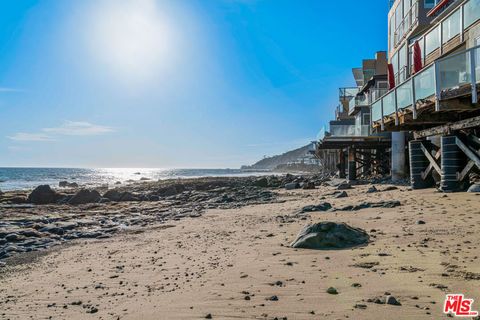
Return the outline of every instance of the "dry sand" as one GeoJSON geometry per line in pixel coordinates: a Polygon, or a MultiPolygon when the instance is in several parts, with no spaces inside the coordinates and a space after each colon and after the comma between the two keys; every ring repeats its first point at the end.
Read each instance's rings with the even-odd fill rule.
{"type": "Polygon", "coordinates": [[[203,319],[210,313],[212,319],[431,319],[447,318],[441,313],[446,292],[463,294],[476,300],[473,307],[480,310],[480,249],[480,196],[470,193],[441,194],[433,189],[410,191],[404,186],[396,190],[366,194],[367,186],[357,186],[347,192],[350,197],[339,199],[324,195],[332,192],[332,188],[322,187],[315,190],[280,191],[284,203],[257,205],[228,210],[210,210],[201,217],[184,219],[165,226],[147,229],[143,233],[118,235],[110,239],[82,241],[54,249],[33,262],[5,268],[0,276],[0,319],[203,319]],[[365,229],[373,240],[368,246],[346,250],[324,251],[289,248],[289,244],[306,222],[337,221],[365,229]],[[354,212],[313,212],[307,220],[295,218],[279,219],[278,216],[290,216],[304,206],[327,201],[336,207],[368,201],[401,200],[401,207],[364,209],[354,212]],[[381,296],[388,291],[401,302],[402,306],[384,305],[366,302],[370,298],[381,296]],[[334,286],[339,293],[333,296],[325,291],[334,286]],[[355,304],[366,305],[366,309],[355,308],[355,304]],[[268,300],[275,295],[279,300],[268,300]],[[426,224],[417,224],[420,219],[426,224]]]}

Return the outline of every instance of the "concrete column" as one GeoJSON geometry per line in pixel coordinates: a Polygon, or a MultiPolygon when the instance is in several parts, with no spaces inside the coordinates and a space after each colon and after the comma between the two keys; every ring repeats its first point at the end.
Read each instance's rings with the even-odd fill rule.
{"type": "Polygon", "coordinates": [[[352,180],[356,180],[356,172],[357,170],[356,165],[355,148],[349,148],[348,151],[348,179],[354,181],[352,180]]]}
{"type": "Polygon", "coordinates": [[[391,143],[391,165],[392,181],[397,181],[405,178],[406,176],[405,140],[405,132],[392,132],[391,143]]]}

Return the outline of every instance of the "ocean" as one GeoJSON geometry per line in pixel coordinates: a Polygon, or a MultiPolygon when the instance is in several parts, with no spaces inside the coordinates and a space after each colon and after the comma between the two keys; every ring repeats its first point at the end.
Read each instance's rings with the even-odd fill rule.
{"type": "Polygon", "coordinates": [[[141,179],[160,180],[179,178],[212,177],[227,177],[261,175],[265,175],[267,172],[259,172],[245,171],[238,169],[163,169],[141,168],[99,168],[95,169],[87,168],[0,168],[0,190],[6,191],[32,189],[43,184],[47,184],[53,187],[58,187],[59,181],[77,182],[79,185],[91,187],[105,185],[113,185],[118,181],[122,183],[134,181],[140,181],[141,179]]]}

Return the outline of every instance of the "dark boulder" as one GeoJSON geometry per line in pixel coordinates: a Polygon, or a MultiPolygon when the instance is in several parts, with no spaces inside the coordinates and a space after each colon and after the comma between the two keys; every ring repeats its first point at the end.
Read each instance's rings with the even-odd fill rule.
{"type": "Polygon", "coordinates": [[[296,248],[315,249],[319,250],[340,249],[348,248],[367,244],[369,240],[368,234],[362,229],[352,227],[344,223],[326,222],[321,222],[319,223],[311,224],[306,226],[301,230],[296,239],[292,242],[291,247],[296,248]]]}
{"type": "Polygon", "coordinates": [[[336,189],[339,190],[343,190],[350,189],[352,188],[350,183],[345,181],[337,185],[336,189]]]}
{"type": "Polygon", "coordinates": [[[159,188],[156,193],[158,196],[163,197],[173,196],[183,192],[185,189],[184,185],[180,184],[175,184],[177,185],[172,185],[164,187],[159,188]]]}
{"type": "Polygon", "coordinates": [[[121,192],[117,190],[113,189],[111,189],[106,192],[103,196],[103,198],[110,199],[108,200],[116,202],[125,201],[139,201],[139,198],[129,192],[121,192]]]}
{"type": "Polygon", "coordinates": [[[103,196],[103,198],[109,199],[111,201],[117,202],[121,201],[121,198],[123,193],[115,189],[110,189],[112,190],[108,190],[103,196]]]}
{"type": "Polygon", "coordinates": [[[307,212],[326,211],[333,209],[331,204],[327,202],[324,202],[317,205],[311,205],[303,207],[301,211],[302,213],[307,212]]]}
{"type": "Polygon", "coordinates": [[[310,190],[315,189],[315,183],[311,181],[306,181],[308,182],[303,183],[302,188],[305,190],[310,190]]]}
{"type": "Polygon", "coordinates": [[[254,183],[255,186],[265,188],[269,186],[269,182],[267,178],[266,177],[262,177],[262,178],[257,179],[254,183]]]}
{"type": "Polygon", "coordinates": [[[293,182],[285,184],[285,189],[288,190],[292,190],[300,188],[300,186],[298,182],[293,182]]]}
{"type": "Polygon", "coordinates": [[[120,201],[140,201],[140,199],[136,196],[129,192],[124,192],[121,197],[120,201]]]}
{"type": "Polygon", "coordinates": [[[61,196],[58,193],[51,189],[49,185],[40,185],[31,192],[27,199],[27,202],[35,204],[49,204],[57,202],[61,196]]]}
{"type": "Polygon", "coordinates": [[[83,190],[78,191],[69,201],[68,203],[72,205],[84,204],[91,203],[97,203],[101,200],[101,195],[95,190],[81,189],[83,190]]]}

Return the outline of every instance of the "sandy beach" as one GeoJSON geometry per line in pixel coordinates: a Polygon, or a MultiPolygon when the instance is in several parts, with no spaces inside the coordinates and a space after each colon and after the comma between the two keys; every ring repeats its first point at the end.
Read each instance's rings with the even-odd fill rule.
{"type": "MultiPolygon", "coordinates": [[[[348,197],[337,198],[333,195],[334,187],[320,186],[313,190],[292,190],[274,189],[279,198],[273,203],[256,204],[227,209],[213,208],[196,217],[188,217],[117,234],[107,239],[83,239],[56,246],[32,257],[29,253],[19,255],[1,269],[0,318],[5,319],[312,319],[431,319],[447,318],[442,312],[445,293],[463,293],[466,297],[480,299],[479,234],[480,206],[476,193],[440,193],[433,189],[411,191],[407,186],[390,187],[376,184],[378,192],[366,193],[370,185],[359,185],[347,190],[348,197]],[[371,241],[365,246],[341,250],[322,250],[294,249],[289,246],[304,225],[321,221],[343,222],[367,231],[371,241]],[[303,206],[329,202],[335,209],[368,201],[374,202],[398,199],[402,205],[392,208],[367,208],[354,211],[334,211],[297,214],[303,206]],[[374,300],[387,294],[394,297],[401,305],[378,304],[374,300]],[[329,287],[336,288],[337,294],[326,293],[329,287]]],[[[133,209],[139,203],[129,202],[133,209]]]]}

